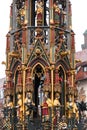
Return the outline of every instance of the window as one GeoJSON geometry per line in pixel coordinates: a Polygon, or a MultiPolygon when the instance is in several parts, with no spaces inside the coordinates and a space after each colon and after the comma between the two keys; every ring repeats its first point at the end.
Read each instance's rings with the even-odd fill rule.
{"type": "Polygon", "coordinates": [[[4,97],[3,90],[2,88],[0,91],[0,99],[2,99],[4,97]]]}
{"type": "Polygon", "coordinates": [[[87,72],[87,66],[84,66],[83,69],[84,72],[87,72]]]}

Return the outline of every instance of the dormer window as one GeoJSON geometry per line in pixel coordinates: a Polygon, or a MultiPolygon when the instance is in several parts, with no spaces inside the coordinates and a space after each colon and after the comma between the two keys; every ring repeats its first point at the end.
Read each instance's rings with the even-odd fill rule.
{"type": "Polygon", "coordinates": [[[87,66],[84,66],[83,69],[84,72],[87,72],[87,66]]]}
{"type": "Polygon", "coordinates": [[[78,72],[81,68],[81,66],[78,66],[76,70],[76,75],[78,72]]]}

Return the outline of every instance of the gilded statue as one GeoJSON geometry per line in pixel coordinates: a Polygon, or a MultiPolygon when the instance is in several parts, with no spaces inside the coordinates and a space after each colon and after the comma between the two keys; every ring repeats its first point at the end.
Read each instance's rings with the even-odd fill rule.
{"type": "Polygon", "coordinates": [[[78,109],[78,108],[75,102],[73,100],[72,102],[72,97],[73,96],[69,95],[69,100],[66,105],[67,113],[69,119],[72,118],[72,117],[74,114],[77,120],[79,116],[78,109]]]}
{"type": "Polygon", "coordinates": [[[19,94],[17,96],[17,114],[18,118],[22,119],[20,118],[22,118],[22,110],[23,112],[22,103],[22,96],[23,95],[19,94]]]}
{"type": "Polygon", "coordinates": [[[43,12],[43,4],[41,0],[38,0],[37,3],[37,15],[40,14],[44,13],[43,12]]]}
{"type": "Polygon", "coordinates": [[[52,107],[53,104],[51,99],[49,97],[49,92],[45,92],[45,95],[44,95],[46,102],[48,105],[48,107],[52,107]]]}
{"type": "Polygon", "coordinates": [[[58,92],[57,94],[56,92],[54,102],[54,106],[60,106],[60,101],[59,100],[60,96],[58,92]]]}

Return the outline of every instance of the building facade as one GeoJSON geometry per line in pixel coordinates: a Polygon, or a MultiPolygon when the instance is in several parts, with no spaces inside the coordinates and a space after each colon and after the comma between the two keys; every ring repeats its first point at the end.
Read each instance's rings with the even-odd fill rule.
{"type": "MultiPolygon", "coordinates": [[[[78,97],[79,102],[85,101],[83,102],[87,104],[87,35],[87,30],[83,33],[84,39],[84,44],[81,45],[82,49],[81,51],[75,53],[75,59],[80,62],[76,63],[76,83],[78,90],[78,95],[81,95],[79,96],[78,97]]],[[[84,115],[85,113],[87,118],[87,105],[86,106],[86,112],[85,110],[84,115]]]]}
{"type": "Polygon", "coordinates": [[[2,113],[4,101],[4,90],[3,86],[5,79],[6,78],[2,78],[1,80],[0,78],[0,118],[3,117],[3,111],[2,113]]]}
{"type": "Polygon", "coordinates": [[[19,130],[20,128],[24,130],[30,129],[34,130],[39,129],[55,130],[59,128],[60,129],[69,127],[73,128],[76,127],[74,120],[78,120],[79,116],[78,115],[78,109],[75,103],[75,100],[77,96],[77,92],[75,84],[75,63],[74,59],[75,49],[74,33],[72,29],[72,18],[71,20],[72,15],[71,4],[69,0],[31,0],[33,1],[27,0],[13,0],[10,9],[10,29],[7,34],[6,53],[6,84],[4,94],[5,98],[5,102],[4,107],[5,117],[8,121],[12,130],[19,130]]]}

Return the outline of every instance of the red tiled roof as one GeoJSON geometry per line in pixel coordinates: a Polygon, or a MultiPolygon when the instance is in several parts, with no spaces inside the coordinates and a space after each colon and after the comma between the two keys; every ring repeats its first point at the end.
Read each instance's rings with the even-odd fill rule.
{"type": "Polygon", "coordinates": [[[76,68],[80,66],[83,67],[83,66],[87,66],[87,61],[83,61],[85,62],[80,62],[76,64],[76,68]]]}
{"type": "Polygon", "coordinates": [[[84,66],[87,66],[87,49],[85,49],[81,51],[75,53],[75,59],[80,60],[82,61],[76,64],[76,68],[79,67],[80,67],[80,68],[76,75],[76,81],[81,80],[87,79],[87,72],[84,72],[83,69],[84,66]]]}
{"type": "Polygon", "coordinates": [[[83,61],[87,61],[87,49],[85,49],[81,51],[75,53],[75,59],[78,59],[82,61],[83,63],[83,61]]]}
{"type": "Polygon", "coordinates": [[[76,81],[83,80],[87,79],[87,72],[79,71],[76,75],[76,81]]]}

